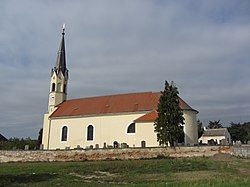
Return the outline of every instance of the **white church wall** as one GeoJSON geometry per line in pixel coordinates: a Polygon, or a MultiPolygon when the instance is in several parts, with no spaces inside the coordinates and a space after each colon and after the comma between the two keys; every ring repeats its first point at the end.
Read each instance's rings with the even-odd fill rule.
{"type": "MultiPolygon", "coordinates": [[[[114,146],[114,141],[116,141],[120,144],[123,143],[127,143],[131,147],[142,147],[142,141],[145,141],[146,147],[154,147],[159,146],[156,133],[154,131],[154,127],[153,122],[136,123],[135,128],[135,133],[127,133],[127,129],[130,123],[139,117],[145,114],[146,112],[141,113],[129,114],[106,115],[93,117],[76,117],[62,118],[52,119],[50,124],[48,122],[44,124],[44,132],[43,143],[45,149],[64,149],[68,146],[71,150],[79,146],[85,148],[91,146],[91,144],[94,148],[97,143],[101,149],[105,144],[114,146]],[[88,125],[93,125],[94,129],[94,140],[87,140],[87,129],[88,125]],[[68,134],[67,141],[61,141],[62,131],[63,126],[68,126],[68,134]],[[49,146],[48,148],[47,142],[49,142],[49,146]],[[49,124],[51,129],[49,131],[49,124]]],[[[196,116],[196,112],[190,111],[184,111],[185,125],[184,124],[185,142],[186,145],[193,145],[198,143],[198,136],[196,116]]]]}
{"type": "Polygon", "coordinates": [[[155,147],[159,146],[159,143],[157,141],[157,135],[154,131],[154,123],[152,122],[144,122],[142,123],[136,123],[136,133],[136,145],[140,145],[138,146],[141,147],[141,142],[144,141],[145,141],[146,147],[155,147]]]}
{"type": "Polygon", "coordinates": [[[42,143],[44,148],[47,149],[48,143],[49,128],[49,122],[48,118],[49,114],[44,114],[43,130],[42,139],[42,143]]]}
{"type": "Polygon", "coordinates": [[[183,111],[184,123],[185,123],[184,125],[185,143],[187,145],[194,145],[198,144],[198,133],[197,120],[196,115],[198,114],[194,111],[190,110],[185,110],[183,111]]]}
{"type": "MultiPolygon", "coordinates": [[[[127,134],[127,128],[129,124],[139,117],[145,114],[145,112],[142,113],[130,114],[111,115],[94,117],[71,118],[59,119],[55,119],[51,120],[49,140],[49,149],[64,149],[69,146],[72,149],[77,147],[78,145],[84,148],[91,145],[96,146],[94,145],[99,144],[99,147],[102,148],[104,144],[109,145],[113,145],[114,141],[116,141],[119,143],[127,143],[131,147],[135,146],[140,148],[141,142],[135,140],[138,138],[137,133],[137,128],[135,134],[127,134]],[[94,137],[93,141],[87,141],[87,128],[90,124],[94,126],[94,137]],[[68,126],[68,136],[67,141],[61,141],[61,132],[63,126],[68,126]]],[[[149,130],[146,134],[150,136],[149,134],[154,132],[149,130]]]]}

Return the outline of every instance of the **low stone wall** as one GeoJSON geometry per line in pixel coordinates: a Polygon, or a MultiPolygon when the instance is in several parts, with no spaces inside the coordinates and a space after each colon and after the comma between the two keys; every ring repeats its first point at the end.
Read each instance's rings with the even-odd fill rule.
{"type": "Polygon", "coordinates": [[[48,162],[55,161],[74,161],[97,160],[104,160],[127,159],[139,159],[146,158],[169,157],[191,157],[212,156],[218,153],[232,153],[232,148],[229,146],[203,146],[201,147],[186,147],[168,148],[170,147],[164,148],[138,148],[116,149],[107,149],[85,150],[61,150],[45,151],[47,150],[39,151],[0,151],[0,163],[11,162],[39,162],[50,161],[48,162]]]}
{"type": "Polygon", "coordinates": [[[234,156],[244,157],[246,158],[250,158],[250,145],[244,145],[240,146],[237,146],[233,147],[233,148],[232,152],[234,156]]]}

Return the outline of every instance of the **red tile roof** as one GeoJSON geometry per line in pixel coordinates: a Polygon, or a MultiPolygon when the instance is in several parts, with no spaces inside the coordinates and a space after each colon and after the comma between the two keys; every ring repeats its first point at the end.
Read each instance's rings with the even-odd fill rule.
{"type": "MultiPolygon", "coordinates": [[[[67,100],[60,104],[59,104],[57,109],[52,114],[50,117],[77,116],[97,115],[108,114],[119,113],[132,112],[151,111],[157,109],[158,101],[161,94],[160,92],[142,92],[140,93],[134,93],[122,94],[102,96],[95,97],[81,98],[77,99],[67,100]]],[[[180,98],[180,107],[184,110],[194,110],[186,103],[180,98]]]]}
{"type": "MultiPolygon", "coordinates": [[[[148,113],[147,113],[144,115],[136,119],[135,122],[151,122],[155,121],[155,120],[158,116],[157,110],[156,109],[152,111],[148,113]]],[[[182,109],[185,110],[192,110],[198,113],[199,112],[193,109],[184,101],[180,98],[179,99],[179,103],[182,109]]]]}
{"type": "Polygon", "coordinates": [[[151,122],[155,120],[158,116],[158,114],[156,110],[154,110],[136,119],[135,122],[151,122]]]}

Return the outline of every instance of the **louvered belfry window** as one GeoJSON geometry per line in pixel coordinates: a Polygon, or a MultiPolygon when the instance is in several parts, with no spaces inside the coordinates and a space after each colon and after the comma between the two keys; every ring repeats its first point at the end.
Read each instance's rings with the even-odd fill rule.
{"type": "Polygon", "coordinates": [[[54,92],[55,90],[55,83],[52,83],[52,87],[51,91],[54,92]]]}

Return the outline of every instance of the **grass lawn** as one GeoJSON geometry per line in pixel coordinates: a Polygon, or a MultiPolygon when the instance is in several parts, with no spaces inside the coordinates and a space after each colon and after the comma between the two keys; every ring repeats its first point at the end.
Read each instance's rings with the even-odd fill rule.
{"type": "Polygon", "coordinates": [[[8,163],[0,164],[0,186],[116,186],[120,185],[125,186],[193,186],[213,186],[226,187],[230,186],[234,187],[239,186],[250,186],[250,159],[243,159],[222,155],[209,158],[180,158],[176,159],[168,158],[144,160],[128,160],[122,161],[118,160],[112,161],[96,161],[74,162],[54,162],[50,163],[46,162],[40,163],[8,163]]]}

